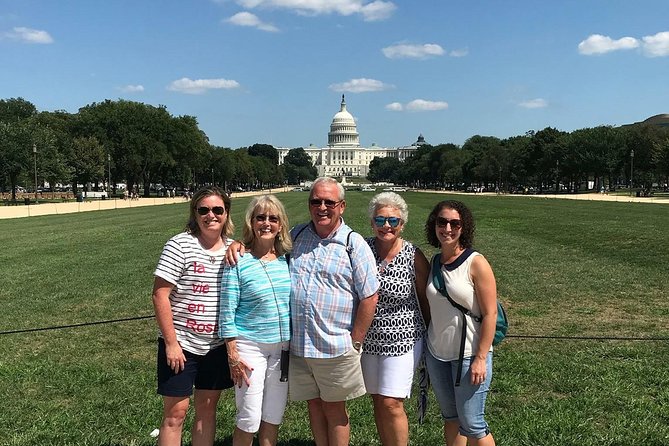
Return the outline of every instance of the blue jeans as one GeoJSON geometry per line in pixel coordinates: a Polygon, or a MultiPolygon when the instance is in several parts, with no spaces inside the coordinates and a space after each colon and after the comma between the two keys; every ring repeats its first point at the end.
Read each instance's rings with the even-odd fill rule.
{"type": "Polygon", "coordinates": [[[485,404],[492,377],[492,353],[488,353],[486,361],[486,379],[481,385],[472,385],[469,369],[472,357],[463,359],[462,375],[460,386],[454,386],[457,376],[458,360],[445,362],[434,358],[426,347],[426,364],[432,387],[439,403],[442,415],[445,421],[459,421],[459,432],[465,436],[479,439],[489,435],[489,427],[484,418],[485,404]]]}

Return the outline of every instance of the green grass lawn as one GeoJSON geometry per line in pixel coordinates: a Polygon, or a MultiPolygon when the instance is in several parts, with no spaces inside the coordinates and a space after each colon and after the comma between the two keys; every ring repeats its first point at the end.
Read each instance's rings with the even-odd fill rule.
{"type": "MultiPolygon", "coordinates": [[[[669,338],[669,260],[668,205],[581,201],[520,197],[460,195],[473,210],[478,224],[475,247],[486,255],[496,273],[500,298],[508,310],[512,335],[669,338]]],[[[669,341],[648,341],[541,339],[510,337],[495,350],[494,380],[486,412],[498,445],[669,445],[669,341]]],[[[0,445],[155,445],[149,433],[161,423],[161,398],[155,394],[155,320],[142,319],[101,325],[0,335],[0,398],[5,402],[0,410],[0,445]]],[[[152,273],[165,241],[184,227],[188,205],[180,204],[0,221],[0,332],[151,315],[152,273]]],[[[404,234],[431,255],[435,250],[424,242],[423,226],[426,216],[437,201],[454,196],[408,192],[402,194],[410,204],[410,218],[404,234]]],[[[379,445],[368,397],[351,401],[352,445],[379,445]]],[[[411,445],[441,445],[441,423],[436,401],[432,398],[427,422],[419,427],[415,421],[415,398],[406,401],[411,426],[411,445]]],[[[305,404],[290,403],[280,435],[281,445],[311,445],[305,404]]],[[[371,234],[365,209],[372,193],[348,192],[345,220],[363,235],[371,234]]],[[[226,392],[220,404],[217,445],[230,445],[234,419],[234,394],[226,392]]],[[[280,194],[294,224],[308,219],[306,191],[280,194]]],[[[239,230],[248,198],[233,199],[232,217],[239,230]]]]}

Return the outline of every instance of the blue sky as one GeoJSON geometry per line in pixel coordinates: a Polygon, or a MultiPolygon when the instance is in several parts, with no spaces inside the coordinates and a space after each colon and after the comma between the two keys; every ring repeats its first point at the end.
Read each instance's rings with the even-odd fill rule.
{"type": "Polygon", "coordinates": [[[0,98],[22,97],[32,102],[40,111],[63,110],[74,113],[87,104],[118,98],[165,106],[173,115],[194,115],[213,145],[236,148],[262,142],[278,147],[325,146],[330,123],[344,93],[349,110],[356,119],[362,145],[398,146],[413,143],[421,132],[429,143],[461,143],[475,134],[504,138],[551,126],[567,131],[586,127],[632,123],[660,113],[669,113],[669,0],[478,0],[467,1],[435,0],[106,0],[0,0],[0,98]]]}

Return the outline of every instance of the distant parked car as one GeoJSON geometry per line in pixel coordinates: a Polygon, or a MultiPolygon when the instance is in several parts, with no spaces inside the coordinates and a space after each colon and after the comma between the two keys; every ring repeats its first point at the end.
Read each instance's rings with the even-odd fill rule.
{"type": "Polygon", "coordinates": [[[366,192],[374,192],[377,190],[374,188],[372,188],[368,186],[363,186],[365,187],[362,187],[361,191],[366,192]]]}
{"type": "Polygon", "coordinates": [[[294,191],[300,192],[303,191],[303,188],[299,187],[295,187],[291,190],[294,191]]]}

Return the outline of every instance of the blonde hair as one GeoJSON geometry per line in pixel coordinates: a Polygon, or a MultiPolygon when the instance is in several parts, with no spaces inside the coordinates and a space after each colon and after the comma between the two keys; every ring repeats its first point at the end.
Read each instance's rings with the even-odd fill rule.
{"type": "Polygon", "coordinates": [[[253,227],[253,220],[255,216],[263,212],[270,212],[278,216],[281,228],[274,241],[274,246],[277,256],[281,256],[292,249],[292,243],[289,231],[289,221],[283,205],[280,200],[273,195],[264,195],[253,198],[247,207],[246,211],[242,237],[244,245],[249,249],[253,249],[256,237],[253,227]]]}

